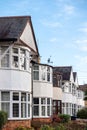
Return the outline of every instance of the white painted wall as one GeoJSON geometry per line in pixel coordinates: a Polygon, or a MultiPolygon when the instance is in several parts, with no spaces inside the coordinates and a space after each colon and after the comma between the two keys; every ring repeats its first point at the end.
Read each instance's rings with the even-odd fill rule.
{"type": "Polygon", "coordinates": [[[34,81],[33,84],[33,96],[36,97],[48,97],[52,98],[53,96],[53,87],[51,83],[38,81],[34,81]]]}
{"type": "Polygon", "coordinates": [[[62,100],[62,89],[57,87],[53,87],[53,100],[62,100]]]}
{"type": "Polygon", "coordinates": [[[36,52],[37,52],[34,40],[32,32],[31,27],[29,23],[30,22],[28,22],[20,38],[22,41],[23,41],[29,46],[36,52]]]}
{"type": "Polygon", "coordinates": [[[3,90],[15,90],[26,91],[31,92],[31,73],[25,71],[13,70],[7,69],[9,70],[3,69],[4,70],[0,69],[0,89],[3,90]]]}
{"type": "Polygon", "coordinates": [[[63,92],[63,96],[62,100],[63,104],[65,102],[75,104],[77,103],[77,97],[72,95],[72,93],[67,93],[63,92]]]}

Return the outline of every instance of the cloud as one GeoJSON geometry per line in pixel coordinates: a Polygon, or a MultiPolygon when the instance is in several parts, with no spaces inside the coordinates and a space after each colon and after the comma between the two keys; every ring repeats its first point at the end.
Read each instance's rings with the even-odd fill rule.
{"type": "Polygon", "coordinates": [[[73,14],[75,9],[75,7],[71,5],[65,5],[64,8],[64,12],[69,15],[73,14]]]}
{"type": "Polygon", "coordinates": [[[48,27],[54,28],[61,27],[62,27],[62,24],[58,22],[53,22],[46,21],[42,22],[42,24],[48,27]]]}
{"type": "Polygon", "coordinates": [[[58,42],[58,39],[54,37],[55,38],[51,38],[50,41],[51,42],[53,43],[58,42]]]}
{"type": "Polygon", "coordinates": [[[75,47],[82,51],[87,51],[87,39],[83,40],[76,40],[74,43],[75,47]]]}

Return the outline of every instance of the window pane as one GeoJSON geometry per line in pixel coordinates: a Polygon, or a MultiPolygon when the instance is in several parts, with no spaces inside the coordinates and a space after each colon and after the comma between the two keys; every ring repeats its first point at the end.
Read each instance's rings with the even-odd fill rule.
{"type": "Polygon", "coordinates": [[[14,92],[13,95],[13,100],[19,100],[19,93],[14,92]]]}
{"type": "Polygon", "coordinates": [[[47,115],[50,116],[50,106],[47,106],[47,115]]]}
{"type": "Polygon", "coordinates": [[[28,94],[28,101],[30,101],[30,94],[28,94]]]}
{"type": "Polygon", "coordinates": [[[39,66],[38,65],[34,65],[34,70],[39,70],[39,66]]]}
{"type": "Polygon", "coordinates": [[[34,108],[33,113],[34,111],[34,116],[39,116],[39,106],[34,106],[34,108]]]}
{"type": "Polygon", "coordinates": [[[21,93],[21,101],[26,101],[26,93],[21,93]]]}
{"type": "Polygon", "coordinates": [[[7,112],[9,118],[10,114],[10,103],[1,103],[1,110],[7,112]]]}
{"type": "Polygon", "coordinates": [[[8,92],[1,92],[1,101],[10,101],[10,93],[8,92]]]}
{"type": "Polygon", "coordinates": [[[34,104],[39,104],[39,98],[34,98],[33,100],[34,104]]]}
{"type": "Polygon", "coordinates": [[[39,71],[34,71],[33,74],[34,78],[33,76],[34,80],[39,80],[39,71]]]}
{"type": "Polygon", "coordinates": [[[18,48],[13,48],[13,53],[18,54],[18,48]]]}
{"type": "Polygon", "coordinates": [[[21,117],[25,118],[26,116],[26,103],[21,103],[21,117]]]}
{"type": "Polygon", "coordinates": [[[24,69],[25,71],[26,67],[26,54],[24,49],[20,49],[20,61],[21,69],[24,69]]]}
{"type": "Polygon", "coordinates": [[[46,99],[45,98],[41,98],[41,104],[46,104],[46,99]]]}
{"type": "Polygon", "coordinates": [[[12,64],[14,68],[15,67],[18,68],[18,56],[13,56],[12,64]]]}
{"type": "Polygon", "coordinates": [[[17,103],[13,103],[13,117],[19,117],[19,104],[17,103]]]}
{"type": "Polygon", "coordinates": [[[47,104],[50,104],[50,98],[47,98],[47,104]]]}
{"type": "Polygon", "coordinates": [[[6,54],[5,55],[1,60],[1,67],[9,67],[9,56],[10,55],[6,54]]]}
{"type": "Polygon", "coordinates": [[[45,106],[42,106],[41,108],[41,112],[42,114],[40,115],[45,116],[45,106]]]}
{"type": "Polygon", "coordinates": [[[28,117],[30,117],[30,104],[28,104],[28,117]]]}

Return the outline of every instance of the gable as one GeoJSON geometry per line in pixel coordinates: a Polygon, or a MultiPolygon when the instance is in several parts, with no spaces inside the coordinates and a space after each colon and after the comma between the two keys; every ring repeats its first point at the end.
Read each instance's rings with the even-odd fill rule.
{"type": "Polygon", "coordinates": [[[30,47],[30,50],[31,48],[34,52],[38,53],[37,47],[35,41],[34,37],[31,26],[30,25],[28,21],[23,32],[21,36],[20,35],[20,40],[30,47]]]}

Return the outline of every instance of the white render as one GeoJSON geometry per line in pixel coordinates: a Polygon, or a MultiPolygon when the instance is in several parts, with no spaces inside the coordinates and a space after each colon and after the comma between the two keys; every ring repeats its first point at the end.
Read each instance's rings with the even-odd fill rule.
{"type": "Polygon", "coordinates": [[[30,72],[20,71],[22,70],[17,70],[3,69],[4,70],[0,69],[0,89],[3,90],[13,90],[20,91],[18,90],[22,91],[26,91],[31,92],[31,73],[30,72]],[[25,88],[26,86],[26,90],[25,88]]]}
{"type": "Polygon", "coordinates": [[[21,36],[20,37],[21,40],[29,46],[31,47],[29,48],[31,48],[36,52],[37,52],[34,40],[32,34],[32,32],[29,22],[27,22],[26,26],[21,36]]]}
{"type": "Polygon", "coordinates": [[[45,82],[34,81],[33,86],[34,84],[33,91],[33,96],[36,97],[48,97],[53,98],[53,88],[52,84],[45,82]]]}
{"type": "Polygon", "coordinates": [[[62,95],[63,97],[62,93],[62,89],[58,87],[53,87],[53,100],[62,100],[62,95]]]}

